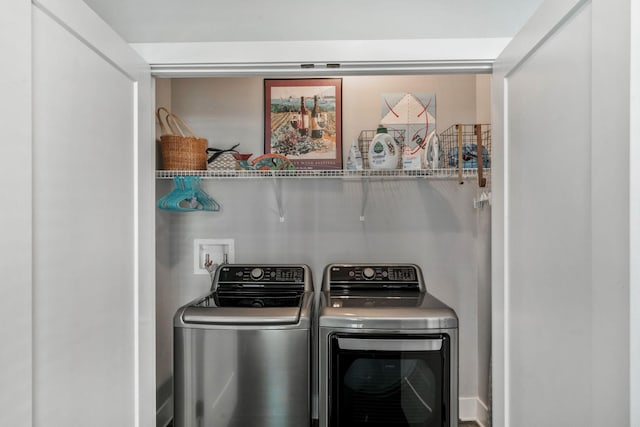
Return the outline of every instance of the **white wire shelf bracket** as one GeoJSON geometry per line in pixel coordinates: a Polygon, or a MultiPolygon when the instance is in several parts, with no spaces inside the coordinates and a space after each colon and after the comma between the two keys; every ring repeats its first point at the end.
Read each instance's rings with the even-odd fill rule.
{"type": "MultiPolygon", "coordinates": [[[[196,176],[206,179],[249,179],[272,178],[306,179],[311,178],[366,179],[413,179],[417,178],[455,180],[459,179],[460,175],[459,170],[455,168],[448,168],[444,169],[399,170],[364,170],[360,171],[342,170],[183,170],[156,170],[156,179],[171,179],[177,176],[196,176]]],[[[462,178],[466,180],[477,178],[477,169],[462,169],[462,178]]],[[[490,169],[485,168],[486,174],[490,173],[490,169]]]]}

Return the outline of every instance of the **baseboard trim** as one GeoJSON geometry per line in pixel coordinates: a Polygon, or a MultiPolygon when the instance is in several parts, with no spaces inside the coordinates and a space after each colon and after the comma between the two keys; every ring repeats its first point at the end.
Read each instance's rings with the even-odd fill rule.
{"type": "Polygon", "coordinates": [[[482,427],[488,427],[489,423],[489,411],[487,405],[482,402],[478,397],[471,397],[467,398],[459,398],[459,419],[462,421],[474,421],[482,427]]]}

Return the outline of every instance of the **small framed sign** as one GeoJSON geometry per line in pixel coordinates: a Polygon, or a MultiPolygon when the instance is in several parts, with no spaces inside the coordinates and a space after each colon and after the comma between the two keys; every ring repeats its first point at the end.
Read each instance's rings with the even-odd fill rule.
{"type": "Polygon", "coordinates": [[[341,127],[342,109],[342,78],[317,78],[315,79],[265,79],[265,153],[274,153],[284,155],[293,162],[297,169],[314,169],[319,170],[342,169],[342,131],[341,127]]]}

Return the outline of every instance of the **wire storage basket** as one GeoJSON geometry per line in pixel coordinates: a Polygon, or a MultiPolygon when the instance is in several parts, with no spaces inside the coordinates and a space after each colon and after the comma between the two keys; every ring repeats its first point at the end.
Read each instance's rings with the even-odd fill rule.
{"type": "MultiPolygon", "coordinates": [[[[377,132],[377,130],[362,130],[358,137],[358,147],[361,153],[363,162],[363,169],[365,170],[370,169],[368,155],[370,144],[377,132]]],[[[405,130],[388,129],[389,135],[393,138],[401,149],[404,145],[405,137],[405,130]]],[[[402,156],[398,155],[398,163],[395,169],[402,169],[402,156]]]]}
{"type": "Polygon", "coordinates": [[[456,124],[451,126],[439,135],[439,142],[441,154],[440,161],[441,168],[452,168],[457,169],[461,166],[462,169],[475,169],[479,168],[478,156],[478,147],[481,146],[482,156],[481,168],[491,168],[491,124],[456,124]]]}

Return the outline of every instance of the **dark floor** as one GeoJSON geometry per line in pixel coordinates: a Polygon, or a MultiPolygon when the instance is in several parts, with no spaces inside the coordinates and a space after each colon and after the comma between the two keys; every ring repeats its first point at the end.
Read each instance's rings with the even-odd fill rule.
{"type": "MultiPolygon", "coordinates": [[[[480,426],[476,423],[472,421],[468,421],[462,422],[462,420],[459,424],[459,427],[478,427],[480,426]]],[[[312,427],[316,427],[318,426],[318,422],[317,420],[313,420],[312,425],[312,427]]],[[[169,427],[173,427],[173,423],[172,421],[166,426],[169,427]]]]}
{"type": "MultiPolygon", "coordinates": [[[[459,427],[478,427],[480,426],[476,423],[472,421],[468,421],[464,422],[461,421],[459,424],[459,427]]],[[[312,427],[317,427],[318,425],[318,420],[313,420],[312,425],[312,427]]],[[[173,422],[172,422],[166,427],[173,427],[173,422]]]]}
{"type": "MultiPolygon", "coordinates": [[[[476,422],[470,421],[460,421],[459,426],[460,427],[479,427],[479,426],[476,422]]],[[[312,423],[312,427],[318,427],[318,420],[313,420],[312,423]]]]}
{"type": "MultiPolygon", "coordinates": [[[[472,421],[461,421],[460,420],[459,427],[479,427],[479,426],[476,422],[472,421]]],[[[313,420],[312,425],[312,427],[318,427],[318,422],[317,420],[313,420]]]]}

